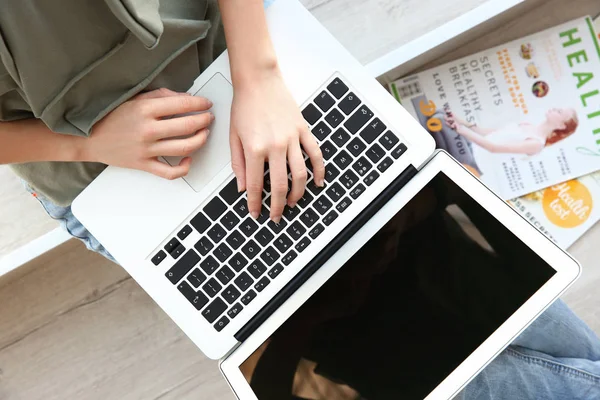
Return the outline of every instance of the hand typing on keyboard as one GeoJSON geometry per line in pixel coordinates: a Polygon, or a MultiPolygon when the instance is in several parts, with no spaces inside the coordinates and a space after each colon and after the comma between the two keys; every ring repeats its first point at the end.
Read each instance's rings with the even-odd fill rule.
{"type": "Polygon", "coordinates": [[[316,182],[323,186],[325,170],[321,151],[278,71],[273,71],[252,82],[240,84],[236,87],[231,114],[231,136],[232,166],[238,182],[238,190],[247,190],[248,205],[250,213],[255,219],[259,216],[263,194],[265,162],[268,162],[271,197],[270,202],[270,217],[276,224],[280,221],[285,205],[294,207],[304,194],[307,178],[307,171],[301,148],[301,144],[311,160],[314,170],[316,182]],[[291,174],[291,182],[288,183],[287,161],[291,174]]]}

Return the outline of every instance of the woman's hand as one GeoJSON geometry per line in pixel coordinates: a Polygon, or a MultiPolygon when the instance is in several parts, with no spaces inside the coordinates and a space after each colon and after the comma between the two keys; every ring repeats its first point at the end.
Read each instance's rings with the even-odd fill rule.
{"type": "Polygon", "coordinates": [[[231,126],[230,141],[232,156],[232,167],[237,179],[239,191],[247,190],[248,206],[252,217],[257,218],[261,209],[265,162],[268,162],[271,184],[270,218],[279,223],[286,203],[292,208],[303,195],[307,180],[307,170],[300,144],[310,158],[314,173],[314,179],[317,186],[323,186],[325,170],[321,151],[301,114],[297,105],[287,88],[278,69],[273,69],[257,75],[251,80],[245,81],[235,86],[235,93],[231,113],[231,126]],[[291,190],[288,195],[288,175],[286,160],[289,164],[291,175],[291,190]]]}
{"type": "Polygon", "coordinates": [[[207,128],[214,119],[214,115],[209,112],[166,119],[166,118],[182,114],[207,111],[213,104],[205,98],[195,97],[185,93],[177,93],[167,89],[160,89],[139,95],[124,103],[94,125],[90,138],[85,141],[82,158],[86,161],[92,161],[120,167],[142,170],[167,179],[174,179],[187,175],[191,162],[190,155],[205,144],[209,132],[207,128]],[[159,161],[158,156],[185,156],[178,166],[171,166],[159,161]]]}

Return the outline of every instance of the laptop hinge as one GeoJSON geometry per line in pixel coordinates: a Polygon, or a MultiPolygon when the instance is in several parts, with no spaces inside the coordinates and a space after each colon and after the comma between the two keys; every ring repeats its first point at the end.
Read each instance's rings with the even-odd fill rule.
{"type": "Polygon", "coordinates": [[[403,187],[415,176],[418,171],[414,166],[409,165],[401,174],[338,235],[324,248],[283,288],[243,327],[233,336],[240,342],[243,342],[260,326],[294,293],[333,255],[375,214],[403,187]]]}

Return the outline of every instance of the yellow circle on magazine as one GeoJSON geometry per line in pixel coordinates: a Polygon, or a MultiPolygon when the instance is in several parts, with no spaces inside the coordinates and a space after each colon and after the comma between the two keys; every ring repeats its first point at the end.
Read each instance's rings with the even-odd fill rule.
{"type": "Polygon", "coordinates": [[[593,207],[593,202],[591,194],[587,187],[577,180],[572,180],[548,188],[544,190],[542,202],[544,212],[547,217],[553,224],[563,228],[573,228],[582,224],[588,219],[593,207]]]}

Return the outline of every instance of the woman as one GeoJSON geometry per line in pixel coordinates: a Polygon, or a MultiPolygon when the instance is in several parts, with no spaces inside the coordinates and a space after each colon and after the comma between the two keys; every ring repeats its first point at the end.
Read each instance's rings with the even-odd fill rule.
{"type": "Polygon", "coordinates": [[[470,141],[492,153],[501,153],[524,154],[530,156],[540,153],[543,149],[568,137],[576,131],[579,122],[576,111],[571,108],[552,108],[546,112],[545,119],[541,124],[535,125],[528,123],[512,123],[502,128],[496,129],[483,128],[475,124],[470,124],[450,112],[446,117],[446,121],[450,127],[470,141]]]}

